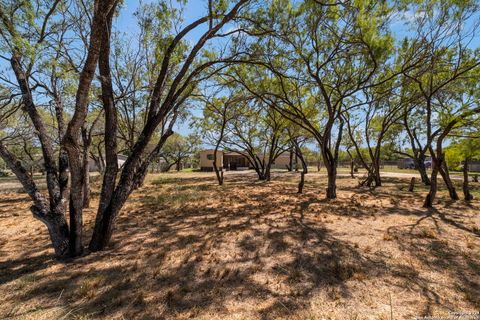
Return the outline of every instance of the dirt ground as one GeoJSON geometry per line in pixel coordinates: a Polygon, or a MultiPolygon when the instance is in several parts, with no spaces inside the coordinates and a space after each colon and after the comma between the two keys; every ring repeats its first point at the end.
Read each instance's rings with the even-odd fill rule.
{"type": "MultiPolygon", "coordinates": [[[[30,214],[27,195],[15,192],[0,193],[0,319],[343,319],[414,319],[421,316],[451,316],[453,312],[480,312],[480,202],[449,201],[445,192],[441,191],[435,211],[421,208],[426,189],[419,187],[415,193],[408,193],[408,179],[385,178],[385,186],[373,190],[358,187],[358,180],[339,177],[338,200],[324,201],[325,177],[308,173],[304,195],[296,194],[297,173],[275,173],[272,182],[258,182],[252,173],[229,174],[223,187],[216,186],[213,173],[177,173],[149,176],[145,186],[133,194],[120,216],[110,250],[86,255],[66,264],[54,259],[46,228],[30,214]]],[[[86,210],[86,243],[90,234],[97,201],[95,197],[91,209],[86,210]]],[[[480,187],[477,182],[475,193],[478,200],[480,187]]]]}

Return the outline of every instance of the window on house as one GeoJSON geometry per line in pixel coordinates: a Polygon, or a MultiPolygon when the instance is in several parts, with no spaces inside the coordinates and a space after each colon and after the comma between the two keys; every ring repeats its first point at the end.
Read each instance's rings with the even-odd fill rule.
{"type": "Polygon", "coordinates": [[[213,160],[214,159],[214,155],[212,154],[208,154],[207,157],[208,160],[213,160]]]}

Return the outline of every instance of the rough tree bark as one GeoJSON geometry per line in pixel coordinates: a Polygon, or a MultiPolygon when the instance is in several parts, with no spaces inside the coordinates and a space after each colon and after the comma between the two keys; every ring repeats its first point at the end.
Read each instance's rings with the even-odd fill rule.
{"type": "Polygon", "coordinates": [[[94,14],[91,28],[88,51],[86,59],[79,77],[79,82],[76,94],[75,105],[75,110],[71,120],[68,125],[64,138],[64,143],[68,156],[70,168],[71,183],[70,184],[71,189],[77,192],[70,192],[69,202],[70,224],[70,252],[71,256],[77,256],[82,254],[83,250],[82,238],[83,232],[83,206],[84,200],[83,189],[84,183],[83,158],[81,152],[80,141],[81,129],[85,122],[88,111],[88,103],[90,88],[96,69],[102,45],[103,36],[105,32],[105,27],[108,23],[107,17],[113,14],[117,0],[107,0],[103,1],[96,1],[94,14]]]}
{"type": "Polygon", "coordinates": [[[56,207],[52,208],[38,189],[32,177],[28,173],[21,163],[12,153],[7,150],[0,140],[0,155],[4,160],[16,176],[29,196],[33,199],[33,204],[30,209],[33,214],[33,216],[43,222],[47,227],[49,234],[56,256],[61,259],[68,258],[69,249],[69,228],[63,212],[60,207],[56,207]]]}
{"type": "Polygon", "coordinates": [[[460,199],[457,192],[454,184],[450,177],[448,167],[446,161],[442,161],[442,165],[439,169],[439,173],[440,173],[444,181],[448,191],[449,191],[449,195],[451,199],[456,201],[460,199]]]}

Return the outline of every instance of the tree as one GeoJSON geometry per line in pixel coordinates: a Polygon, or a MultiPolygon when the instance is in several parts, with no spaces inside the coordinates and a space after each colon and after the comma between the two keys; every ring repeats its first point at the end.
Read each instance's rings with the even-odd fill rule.
{"type": "Polygon", "coordinates": [[[371,1],[362,1],[354,4],[340,3],[331,5],[308,1],[299,4],[288,1],[275,1],[271,6],[260,10],[257,20],[260,25],[264,24],[263,29],[271,29],[269,36],[250,46],[254,69],[244,72],[237,72],[237,80],[260,99],[269,104],[284,116],[312,134],[319,144],[324,164],[327,170],[328,180],[326,195],[328,199],[336,198],[336,176],[339,150],[344,124],[343,113],[348,100],[357,95],[365,88],[374,87],[392,79],[403,70],[411,68],[411,64],[417,63],[416,52],[411,51],[409,63],[401,66],[396,74],[387,74],[373,83],[374,74],[381,74],[379,66],[386,62],[392,50],[392,39],[386,28],[389,9],[388,4],[371,1]],[[249,80],[244,74],[252,74],[253,80],[249,80]]]}
{"type": "Polygon", "coordinates": [[[462,123],[461,118],[470,116],[475,112],[471,103],[465,103],[464,99],[469,100],[468,93],[465,87],[472,73],[479,66],[480,61],[468,46],[475,33],[476,20],[475,13],[478,9],[478,4],[474,2],[451,3],[447,4],[434,1],[428,1],[417,4],[412,10],[423,13],[414,20],[413,36],[404,40],[402,49],[421,46],[425,48],[426,55],[423,63],[415,68],[405,70],[403,74],[410,84],[407,88],[410,94],[418,97],[413,103],[413,107],[405,114],[404,122],[415,160],[425,183],[429,182],[425,177],[424,158],[427,150],[432,158],[432,173],[430,178],[430,191],[424,203],[424,207],[432,207],[437,189],[437,175],[440,173],[448,189],[450,197],[454,200],[459,199],[448,173],[448,169],[445,164],[442,144],[450,132],[462,123]],[[415,122],[420,122],[422,130],[412,127],[415,122]]]}
{"type": "Polygon", "coordinates": [[[265,180],[269,181],[271,177],[271,167],[280,154],[282,154],[288,147],[289,140],[283,137],[288,122],[276,111],[255,98],[250,96],[248,100],[244,98],[238,103],[231,105],[232,120],[226,123],[224,139],[223,145],[225,149],[237,152],[245,156],[258,175],[259,180],[265,180]]]}
{"type": "Polygon", "coordinates": [[[473,200],[473,196],[470,192],[469,181],[469,165],[470,161],[476,159],[480,159],[480,137],[473,137],[471,138],[465,138],[461,139],[447,147],[445,153],[446,160],[452,167],[454,163],[462,164],[461,169],[463,173],[463,183],[462,190],[463,188],[464,199],[467,201],[473,200]]]}
{"type": "Polygon", "coordinates": [[[212,163],[217,179],[219,185],[223,185],[224,180],[223,169],[218,167],[218,157],[219,149],[224,140],[228,123],[234,120],[235,114],[233,104],[242,102],[242,96],[235,93],[232,89],[228,87],[228,84],[219,79],[220,81],[217,85],[218,87],[210,96],[206,95],[199,100],[204,103],[203,116],[194,120],[194,124],[199,131],[199,133],[207,143],[214,146],[213,161],[212,163]],[[229,92],[226,94],[222,91],[229,92]]]}
{"type": "Polygon", "coordinates": [[[198,138],[194,135],[189,135],[187,138],[179,134],[173,134],[165,143],[158,156],[165,161],[162,171],[169,171],[174,164],[179,172],[183,160],[193,155],[198,147],[198,138]]]}
{"type": "MultiPolygon", "coordinates": [[[[359,103],[354,107],[348,108],[349,111],[344,113],[343,117],[347,126],[349,141],[354,148],[360,163],[367,171],[367,178],[359,184],[370,186],[374,183],[376,187],[383,185],[380,174],[380,166],[382,147],[382,143],[389,138],[388,135],[394,133],[393,129],[402,115],[403,106],[405,103],[401,93],[396,90],[394,82],[389,82],[385,85],[374,88],[367,88],[363,90],[364,104],[359,103]],[[359,132],[357,131],[362,125],[363,127],[360,131],[364,138],[359,141],[365,141],[367,152],[365,157],[358,139],[359,132]]],[[[349,155],[352,160],[351,171],[353,177],[353,157],[349,155]]]]}
{"type": "MultiPolygon", "coordinates": [[[[48,189],[48,199],[39,191],[32,177],[10,151],[3,147],[1,155],[20,181],[35,204],[31,207],[34,216],[46,224],[57,256],[62,258],[68,255],[75,256],[82,253],[82,224],[83,192],[71,192],[69,202],[70,223],[67,225],[63,200],[66,188],[66,159],[64,151],[68,154],[71,177],[71,189],[83,190],[83,175],[79,141],[81,128],[86,118],[90,87],[94,76],[100,50],[102,33],[108,16],[112,16],[116,5],[115,1],[95,2],[87,54],[80,73],[75,95],[75,111],[66,129],[61,102],[55,99],[61,95],[55,92],[57,87],[54,82],[46,91],[53,94],[59,131],[61,138],[59,166],[55,160],[55,152],[54,141],[48,131],[39,109],[38,98],[35,94],[36,86],[47,88],[45,82],[37,80],[32,68],[42,68],[41,64],[49,59],[58,58],[59,51],[63,50],[67,12],[59,1],[44,3],[26,1],[18,5],[7,1],[0,5],[2,47],[9,62],[18,85],[15,89],[21,91],[23,107],[36,131],[42,151],[48,189]],[[33,11],[41,18],[33,19],[33,11]]],[[[54,81],[60,79],[55,76],[56,68],[52,68],[50,76],[54,81]]]]}
{"type": "MultiPolygon", "coordinates": [[[[160,43],[158,49],[161,54],[160,67],[148,104],[146,121],[130,155],[125,162],[118,183],[116,183],[117,170],[113,152],[114,148],[108,148],[112,155],[106,154],[107,165],[101,198],[93,235],[89,248],[94,251],[105,249],[111,237],[115,220],[121,208],[134,188],[142,182],[152,159],[161,149],[168,137],[173,133],[166,129],[151,152],[147,152],[147,148],[158,126],[169,127],[164,125],[169,115],[180,107],[190,95],[195,87],[196,83],[206,76],[201,74],[209,68],[234,61],[237,54],[233,53],[228,57],[219,57],[207,55],[203,60],[196,59],[208,40],[218,37],[226,37],[221,32],[222,28],[236,16],[239,10],[247,4],[249,0],[239,0],[229,8],[227,4],[222,2],[216,3],[210,14],[199,19],[185,27],[174,37],[161,37],[166,43],[160,43]],[[183,41],[184,36],[199,26],[208,23],[208,28],[189,50],[183,41]]],[[[110,78],[108,73],[110,69],[104,60],[104,73],[100,67],[101,77],[105,80],[103,86],[104,104],[109,101],[113,101],[110,78]]],[[[112,127],[108,132],[116,132],[115,109],[110,107],[105,107],[106,119],[106,128],[112,127]]],[[[158,9],[151,13],[165,19],[171,16],[158,9]]],[[[149,27],[149,19],[143,22],[149,27]]]]}
{"type": "Polygon", "coordinates": [[[92,238],[89,246],[92,251],[102,250],[107,246],[111,237],[116,217],[133,190],[143,182],[149,164],[172,133],[171,129],[179,111],[191,95],[199,82],[207,78],[223,65],[234,62],[239,54],[212,55],[203,49],[209,40],[228,37],[235,33],[222,33],[222,29],[228,25],[247,4],[249,0],[239,0],[231,4],[224,1],[209,1],[211,10],[204,16],[185,26],[176,25],[181,12],[162,1],[157,4],[150,4],[142,9],[146,15],[138,15],[142,32],[148,36],[141,39],[154,39],[151,74],[153,79],[145,106],[145,119],[130,153],[120,173],[117,162],[118,142],[118,117],[110,61],[112,25],[117,5],[117,0],[96,1],[89,7],[84,7],[73,1],[67,4],[57,1],[3,1],[0,5],[0,29],[2,57],[9,62],[17,83],[12,86],[17,96],[21,95],[23,107],[37,135],[42,152],[48,189],[48,198],[40,192],[30,174],[17,159],[4,145],[0,148],[2,157],[21,182],[33,202],[32,211],[35,216],[47,225],[56,255],[60,258],[80,255],[83,250],[82,238],[85,173],[81,139],[81,134],[86,122],[94,77],[98,66],[101,91],[101,100],[104,113],[104,148],[105,166],[99,205],[92,238]],[[38,93],[39,88],[44,88],[52,99],[56,111],[58,130],[61,137],[56,153],[53,137],[49,133],[41,114],[43,100],[38,93]],[[47,85],[45,79],[63,80],[60,69],[55,66],[62,64],[71,67],[73,73],[78,72],[79,76],[61,82],[71,86],[53,95],[57,86],[47,85]],[[82,61],[80,70],[75,69],[75,59],[69,55],[84,43],[88,43],[85,56],[77,60],[82,61]],[[64,199],[67,186],[65,161],[67,157],[70,171],[71,188],[77,192],[70,192],[68,211],[64,206],[64,199]],[[201,36],[191,46],[185,40],[185,36],[196,29],[202,30],[201,36]],[[72,44],[66,40],[66,30],[71,26],[76,26],[77,42],[72,44]],[[66,121],[64,100],[55,100],[64,97],[69,101],[72,112],[66,121]],[[48,77],[37,79],[35,70],[48,70],[48,77]],[[42,62],[54,62],[54,68],[43,69],[42,62]],[[79,12],[89,19],[77,19],[79,12]],[[67,211],[70,217],[69,225],[64,217],[67,211]],[[55,158],[56,154],[60,154],[58,164],[55,158]]]}

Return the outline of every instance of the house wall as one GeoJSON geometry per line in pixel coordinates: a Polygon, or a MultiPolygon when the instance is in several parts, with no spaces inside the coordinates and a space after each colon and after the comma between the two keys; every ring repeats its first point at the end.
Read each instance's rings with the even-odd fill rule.
{"type": "Polygon", "coordinates": [[[476,162],[473,162],[469,163],[468,167],[469,171],[474,172],[480,172],[480,162],[474,161],[476,162]]]}
{"type": "Polygon", "coordinates": [[[274,164],[272,164],[272,168],[279,169],[286,169],[289,164],[290,161],[289,154],[285,153],[283,154],[282,154],[276,159],[274,164]]]}
{"type": "MultiPolygon", "coordinates": [[[[214,150],[205,150],[200,152],[200,159],[199,164],[202,171],[208,171],[213,170],[213,158],[214,150]],[[212,160],[209,159],[209,155],[210,157],[212,160]]],[[[217,163],[218,167],[223,167],[223,152],[221,151],[217,151],[217,163]]]]}

